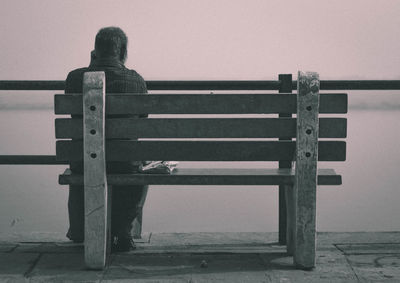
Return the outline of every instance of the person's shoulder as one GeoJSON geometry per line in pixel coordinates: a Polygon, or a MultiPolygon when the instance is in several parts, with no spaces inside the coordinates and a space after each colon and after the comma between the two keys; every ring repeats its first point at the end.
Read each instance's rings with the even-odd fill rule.
{"type": "Polygon", "coordinates": [[[83,67],[81,68],[75,69],[69,72],[67,76],[67,82],[69,82],[79,80],[79,81],[82,80],[83,76],[84,73],[90,70],[89,69],[88,67],[83,67]]]}
{"type": "Polygon", "coordinates": [[[83,68],[78,68],[73,70],[68,73],[68,77],[80,76],[81,75],[89,70],[89,68],[87,67],[81,67],[83,68]]]}
{"type": "Polygon", "coordinates": [[[137,72],[133,69],[130,69],[126,68],[126,72],[131,76],[139,80],[144,82],[144,80],[142,76],[137,72]]]}
{"type": "Polygon", "coordinates": [[[138,92],[146,93],[147,91],[147,86],[145,81],[143,77],[137,72],[135,70],[126,68],[125,71],[125,72],[127,75],[128,80],[135,84],[138,89],[138,92]]]}
{"type": "Polygon", "coordinates": [[[70,71],[67,76],[66,81],[65,92],[68,93],[77,93],[82,91],[82,88],[83,74],[88,71],[88,67],[82,67],[84,68],[80,68],[70,71]]]}

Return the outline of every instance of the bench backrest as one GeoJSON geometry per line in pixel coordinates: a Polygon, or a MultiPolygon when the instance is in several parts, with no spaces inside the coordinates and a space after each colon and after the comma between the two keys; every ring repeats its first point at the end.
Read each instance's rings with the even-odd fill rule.
{"type": "MultiPolygon", "coordinates": [[[[271,138],[296,138],[297,128],[296,118],[266,118],[259,115],[244,118],[242,114],[264,114],[297,113],[297,94],[258,94],[107,94],[105,100],[106,115],[161,114],[178,114],[173,118],[152,118],[146,119],[124,118],[114,118],[106,119],[105,132],[107,141],[106,150],[106,159],[110,161],[151,160],[202,161],[291,161],[295,159],[295,141],[279,140],[264,140],[271,138]],[[202,118],[187,118],[187,114],[229,114],[229,118],[210,117],[202,118]],[[141,139],[119,141],[114,139],[141,139]]],[[[346,157],[346,143],[342,139],[346,137],[347,122],[345,117],[319,117],[319,138],[329,139],[318,142],[318,161],[344,161],[346,157]]],[[[56,139],[83,139],[83,118],[58,118],[56,122],[56,139]]],[[[83,107],[81,94],[55,95],[55,114],[83,115],[83,107]]],[[[347,113],[347,95],[340,93],[320,94],[319,113],[324,114],[347,113]]],[[[57,144],[57,159],[64,161],[83,161],[83,141],[59,140],[57,144]]]]}

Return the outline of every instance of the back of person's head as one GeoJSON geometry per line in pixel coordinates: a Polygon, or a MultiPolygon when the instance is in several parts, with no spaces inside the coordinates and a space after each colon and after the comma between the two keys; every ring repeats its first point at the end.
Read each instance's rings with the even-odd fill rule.
{"type": "Polygon", "coordinates": [[[95,43],[95,49],[96,57],[99,58],[110,57],[114,57],[120,60],[121,62],[125,62],[127,55],[127,48],[128,40],[126,35],[120,28],[116,27],[107,27],[100,29],[96,36],[95,43]]]}

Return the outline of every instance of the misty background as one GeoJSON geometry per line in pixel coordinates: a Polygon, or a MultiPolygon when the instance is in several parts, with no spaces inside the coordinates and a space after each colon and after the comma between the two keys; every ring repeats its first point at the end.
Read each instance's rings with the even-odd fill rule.
{"type": "MultiPolygon", "coordinates": [[[[277,80],[279,73],[292,73],[295,79],[298,70],[319,72],[321,80],[360,79],[400,79],[400,2],[391,0],[381,1],[310,1],[202,0],[92,1],[32,0],[20,1],[2,0],[0,14],[0,80],[64,80],[70,70],[88,65],[96,33],[102,26],[120,26],[129,38],[127,67],[137,70],[146,80],[277,80]]],[[[400,116],[400,91],[349,91],[349,100],[347,161],[343,164],[321,164],[322,167],[332,167],[343,175],[343,185],[318,187],[317,230],[322,231],[373,231],[400,230],[399,183],[398,165],[400,161],[397,144],[400,134],[398,123],[400,116]]],[[[149,193],[144,213],[144,230],[158,232],[193,231],[277,231],[277,189],[273,187],[179,187],[166,189],[154,186],[149,193]]],[[[18,235],[29,239],[47,232],[52,237],[63,237],[68,223],[66,207],[67,188],[57,184],[57,175],[63,171],[64,166],[16,166],[0,165],[0,236],[7,237],[18,235]]],[[[55,154],[53,94],[61,91],[0,91],[0,154],[55,154]]],[[[181,166],[203,166],[207,165],[185,163],[181,166]]]]}

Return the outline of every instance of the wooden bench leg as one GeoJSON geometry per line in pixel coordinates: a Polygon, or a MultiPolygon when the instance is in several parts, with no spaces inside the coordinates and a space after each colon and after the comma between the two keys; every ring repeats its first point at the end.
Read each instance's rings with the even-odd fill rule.
{"type": "Polygon", "coordinates": [[[85,262],[87,267],[91,269],[103,269],[106,263],[107,247],[107,217],[106,213],[107,209],[107,197],[105,193],[106,185],[101,185],[94,188],[85,187],[85,262]]]}
{"type": "Polygon", "coordinates": [[[316,218],[315,207],[315,198],[311,197],[312,188],[304,188],[299,187],[297,197],[296,223],[294,255],[294,262],[297,267],[303,269],[311,269],[315,267],[316,247],[316,227],[315,222],[316,218]]]}

